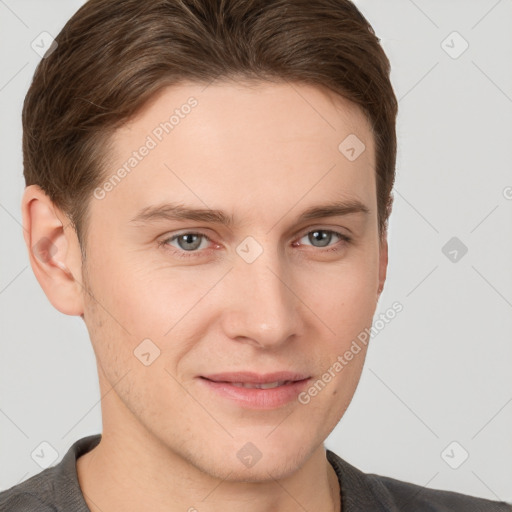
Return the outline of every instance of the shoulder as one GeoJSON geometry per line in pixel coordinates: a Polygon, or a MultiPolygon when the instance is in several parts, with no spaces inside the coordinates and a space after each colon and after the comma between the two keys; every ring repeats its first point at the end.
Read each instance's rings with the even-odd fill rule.
{"type": "Polygon", "coordinates": [[[52,507],[50,503],[44,503],[45,497],[49,496],[51,490],[54,473],[53,468],[48,468],[21,483],[10,488],[0,493],[0,512],[16,512],[20,511],[27,512],[35,511],[40,512],[54,512],[56,509],[52,507]]]}
{"type": "Polygon", "coordinates": [[[455,492],[432,489],[386,476],[365,473],[353,466],[331,451],[327,449],[327,457],[338,475],[345,510],[356,510],[362,506],[366,510],[389,512],[485,512],[512,512],[512,504],[484,499],[455,492]]]}
{"type": "Polygon", "coordinates": [[[512,512],[512,505],[502,502],[498,502],[463,494],[457,492],[432,489],[380,475],[370,474],[367,476],[374,480],[376,484],[381,486],[392,496],[393,500],[396,504],[397,510],[403,511],[410,510],[439,512],[450,511],[473,512],[512,512]]]}
{"type": "Polygon", "coordinates": [[[0,512],[62,512],[70,510],[74,512],[88,512],[78,481],[76,470],[76,459],[88,451],[92,450],[99,442],[102,434],[96,434],[78,440],[72,445],[59,463],[46,469],[22,482],[0,493],[0,512]]]}

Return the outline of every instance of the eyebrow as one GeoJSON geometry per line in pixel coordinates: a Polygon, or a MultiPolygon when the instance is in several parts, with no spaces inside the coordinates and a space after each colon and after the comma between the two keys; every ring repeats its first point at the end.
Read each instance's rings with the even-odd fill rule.
{"type": "MultiPolygon", "coordinates": [[[[186,220],[217,224],[229,227],[233,227],[235,223],[234,218],[221,210],[215,209],[201,209],[189,207],[182,204],[174,203],[163,203],[163,204],[145,207],[136,214],[130,221],[130,223],[148,222],[155,222],[161,220],[174,221],[186,220]]],[[[311,207],[302,212],[298,218],[297,223],[326,217],[343,216],[351,214],[361,213],[366,215],[370,213],[370,209],[359,200],[354,199],[346,201],[337,201],[311,207]]]]}

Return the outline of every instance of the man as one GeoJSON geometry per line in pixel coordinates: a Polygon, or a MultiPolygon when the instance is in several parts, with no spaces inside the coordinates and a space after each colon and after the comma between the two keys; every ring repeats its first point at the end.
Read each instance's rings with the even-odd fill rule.
{"type": "Polygon", "coordinates": [[[349,0],[229,1],[193,0],[90,0],[72,17],[37,70],[23,107],[25,190],[22,205],[26,241],[34,273],[51,303],[62,313],[83,317],[96,355],[102,400],[103,433],[78,440],[59,464],[0,494],[0,510],[150,511],[293,511],[512,510],[507,504],[421,487],[382,476],[365,474],[324,448],[323,442],[343,416],[357,387],[368,344],[360,334],[369,328],[387,275],[387,221],[390,213],[396,151],[395,123],[397,104],[389,79],[389,63],[368,23],[349,0]],[[340,359],[358,341],[353,357],[340,359]]]}

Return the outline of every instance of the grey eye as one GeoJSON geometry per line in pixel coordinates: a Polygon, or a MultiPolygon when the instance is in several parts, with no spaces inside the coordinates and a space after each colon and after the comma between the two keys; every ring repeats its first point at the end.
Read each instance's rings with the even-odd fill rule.
{"type": "Polygon", "coordinates": [[[186,233],[184,234],[177,235],[170,241],[177,241],[179,248],[186,251],[192,251],[196,250],[200,247],[202,239],[205,238],[204,235],[192,233],[186,233]]]}
{"type": "Polygon", "coordinates": [[[328,246],[331,242],[334,235],[338,236],[335,232],[328,230],[315,230],[310,232],[306,235],[309,241],[313,246],[318,247],[323,247],[328,246]]]}

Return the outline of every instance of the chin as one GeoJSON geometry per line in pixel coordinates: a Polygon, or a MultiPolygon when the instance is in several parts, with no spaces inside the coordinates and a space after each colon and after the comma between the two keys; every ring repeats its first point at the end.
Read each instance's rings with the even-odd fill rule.
{"type": "Polygon", "coordinates": [[[317,447],[303,443],[284,445],[270,442],[263,437],[259,440],[254,436],[254,441],[238,442],[233,442],[231,447],[221,447],[209,456],[202,454],[198,457],[192,457],[192,462],[203,472],[220,479],[231,482],[244,482],[251,483],[266,482],[276,479],[282,479],[290,476],[302,467],[317,447]]]}
{"type": "Polygon", "coordinates": [[[291,476],[302,466],[293,457],[293,460],[287,459],[283,459],[278,456],[275,456],[270,460],[265,461],[262,459],[254,466],[250,468],[243,467],[240,463],[235,462],[228,464],[224,461],[219,461],[217,468],[210,468],[211,470],[207,472],[216,477],[228,482],[239,483],[260,483],[283,479],[291,476]]]}

